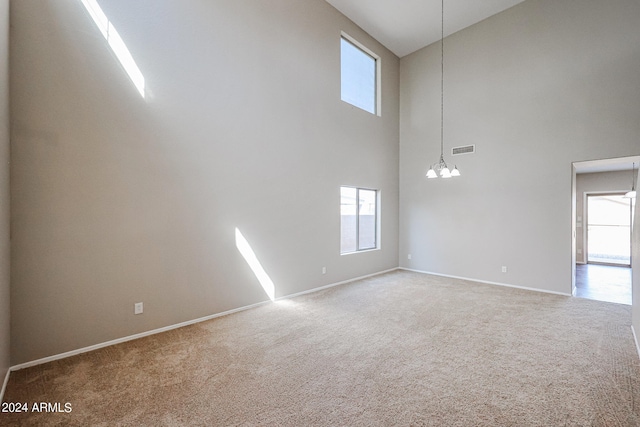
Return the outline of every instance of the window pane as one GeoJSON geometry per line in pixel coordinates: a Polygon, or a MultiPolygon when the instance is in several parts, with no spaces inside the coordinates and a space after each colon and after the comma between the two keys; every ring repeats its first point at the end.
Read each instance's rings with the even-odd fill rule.
{"type": "Polygon", "coordinates": [[[372,249],[376,247],[376,191],[360,189],[359,192],[359,219],[358,248],[359,250],[368,249],[372,249]]]}
{"type": "Polygon", "coordinates": [[[357,191],[356,188],[346,187],[341,187],[341,253],[355,252],[357,250],[356,241],[356,195],[357,191]]]}
{"type": "Polygon", "coordinates": [[[341,99],[355,106],[363,109],[373,114],[376,112],[376,59],[372,57],[342,37],[341,42],[341,99]]]}
{"type": "Polygon", "coordinates": [[[626,199],[621,195],[609,195],[597,196],[589,195],[587,199],[587,217],[588,221],[587,236],[587,262],[597,262],[630,265],[631,259],[631,206],[630,199],[626,199]]]}
{"type": "Polygon", "coordinates": [[[625,198],[621,195],[591,196],[588,196],[588,221],[590,225],[619,225],[628,226],[630,218],[630,199],[625,198]]]}

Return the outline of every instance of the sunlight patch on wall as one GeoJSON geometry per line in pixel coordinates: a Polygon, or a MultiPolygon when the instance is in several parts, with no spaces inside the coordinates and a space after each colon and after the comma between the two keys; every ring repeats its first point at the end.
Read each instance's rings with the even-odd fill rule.
{"type": "Polygon", "coordinates": [[[145,79],[135,62],[129,50],[115,28],[99,6],[96,0],[80,0],[98,27],[114,53],[142,97],[145,98],[145,79]]]}
{"type": "Polygon", "coordinates": [[[252,270],[265,292],[272,302],[275,300],[275,285],[262,266],[250,245],[237,227],[235,233],[236,247],[252,270]]]}

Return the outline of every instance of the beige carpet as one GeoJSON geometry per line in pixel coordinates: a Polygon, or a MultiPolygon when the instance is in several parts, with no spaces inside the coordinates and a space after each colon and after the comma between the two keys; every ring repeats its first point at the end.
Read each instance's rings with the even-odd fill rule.
{"type": "Polygon", "coordinates": [[[112,426],[117,425],[298,426],[640,426],[640,412],[635,403],[640,397],[640,367],[630,327],[630,306],[538,293],[398,271],[285,301],[269,304],[218,319],[12,373],[4,401],[72,403],[72,413],[0,414],[2,425],[45,425],[112,426]]]}

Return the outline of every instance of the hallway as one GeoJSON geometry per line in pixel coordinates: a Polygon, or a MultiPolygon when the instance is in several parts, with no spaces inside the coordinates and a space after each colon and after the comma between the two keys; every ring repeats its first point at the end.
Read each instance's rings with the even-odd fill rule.
{"type": "Polygon", "coordinates": [[[627,267],[593,264],[576,264],[576,288],[573,296],[596,300],[631,305],[632,303],[631,268],[627,267]]]}

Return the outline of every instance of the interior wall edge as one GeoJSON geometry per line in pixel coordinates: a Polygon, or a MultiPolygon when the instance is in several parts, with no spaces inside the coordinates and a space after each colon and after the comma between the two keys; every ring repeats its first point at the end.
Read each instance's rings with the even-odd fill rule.
{"type": "Polygon", "coordinates": [[[0,390],[0,403],[4,401],[4,395],[8,382],[11,371],[11,369],[8,369],[6,373],[2,387],[0,390]]]}
{"type": "Polygon", "coordinates": [[[0,55],[3,60],[0,67],[0,378],[6,377],[0,393],[0,403],[2,399],[9,374],[11,345],[10,330],[11,320],[10,316],[11,298],[11,276],[10,255],[11,251],[10,230],[10,135],[10,109],[9,105],[10,89],[9,56],[9,34],[10,30],[9,15],[9,0],[0,0],[0,55]]]}

